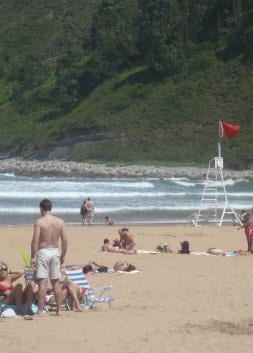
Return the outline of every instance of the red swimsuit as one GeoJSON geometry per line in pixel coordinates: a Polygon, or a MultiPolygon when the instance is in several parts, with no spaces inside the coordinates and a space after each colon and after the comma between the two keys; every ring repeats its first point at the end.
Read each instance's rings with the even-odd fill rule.
{"type": "Polygon", "coordinates": [[[6,285],[3,285],[1,282],[0,284],[0,293],[3,293],[8,290],[12,290],[13,288],[13,287],[12,283],[9,283],[9,286],[6,287],[6,285]]]}

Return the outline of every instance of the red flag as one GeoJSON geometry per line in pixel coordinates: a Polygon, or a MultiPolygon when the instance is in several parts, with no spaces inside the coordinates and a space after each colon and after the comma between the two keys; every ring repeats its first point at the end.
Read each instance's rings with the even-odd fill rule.
{"type": "Polygon", "coordinates": [[[224,122],[220,122],[220,134],[222,138],[227,137],[236,136],[240,133],[239,132],[240,125],[234,125],[224,122]]]}

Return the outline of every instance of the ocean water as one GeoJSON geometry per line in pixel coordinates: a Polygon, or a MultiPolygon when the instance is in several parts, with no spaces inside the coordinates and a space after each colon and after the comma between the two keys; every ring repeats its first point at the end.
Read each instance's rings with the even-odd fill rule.
{"type": "MultiPolygon", "coordinates": [[[[192,214],[198,211],[203,191],[204,180],[194,181],[184,178],[170,178],[162,180],[153,178],[138,179],[96,178],[45,178],[22,177],[9,174],[1,174],[0,179],[0,225],[24,225],[33,224],[34,220],[40,216],[38,204],[44,198],[49,198],[53,203],[53,213],[63,218],[67,224],[80,224],[80,217],[79,212],[81,204],[87,197],[91,198],[95,205],[95,224],[103,224],[105,215],[111,217],[116,224],[148,223],[152,224],[165,223],[187,223],[192,214]]],[[[253,203],[253,183],[245,180],[237,180],[227,179],[225,183],[228,200],[233,209],[239,211],[243,209],[251,210],[253,203]]]]}

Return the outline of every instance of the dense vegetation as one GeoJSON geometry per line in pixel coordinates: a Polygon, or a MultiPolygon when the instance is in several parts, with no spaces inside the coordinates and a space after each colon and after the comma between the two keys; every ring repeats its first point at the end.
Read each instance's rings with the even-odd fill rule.
{"type": "Polygon", "coordinates": [[[140,162],[183,164],[204,164],[217,153],[218,127],[219,120],[241,125],[240,136],[222,140],[222,149],[227,166],[235,168],[253,167],[253,144],[252,140],[253,126],[253,66],[253,2],[249,0],[46,0],[2,0],[0,16],[0,151],[2,156],[47,157],[50,150],[61,145],[70,147],[64,158],[80,161],[140,162]]]}

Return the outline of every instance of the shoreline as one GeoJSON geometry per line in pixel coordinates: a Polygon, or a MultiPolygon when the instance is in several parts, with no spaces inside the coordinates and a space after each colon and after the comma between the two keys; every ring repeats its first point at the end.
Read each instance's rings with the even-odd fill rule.
{"type": "MultiPolygon", "coordinates": [[[[61,177],[100,178],[158,178],[162,179],[175,177],[176,178],[187,178],[193,180],[205,179],[209,165],[207,163],[207,168],[191,167],[170,167],[150,165],[122,165],[120,164],[113,166],[106,164],[94,164],[73,162],[69,161],[51,160],[44,161],[34,160],[24,160],[21,158],[13,158],[0,160],[0,174],[13,174],[17,176],[38,177],[61,177]]],[[[224,178],[239,179],[245,179],[249,181],[253,181],[253,170],[244,170],[240,171],[230,170],[223,170],[223,174],[224,178]]]]}

